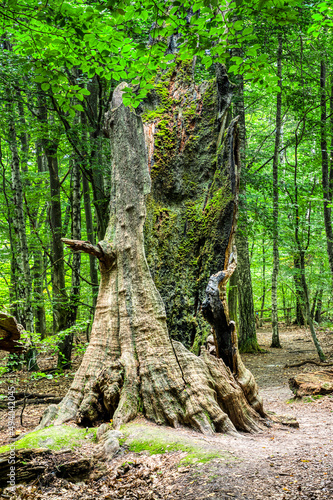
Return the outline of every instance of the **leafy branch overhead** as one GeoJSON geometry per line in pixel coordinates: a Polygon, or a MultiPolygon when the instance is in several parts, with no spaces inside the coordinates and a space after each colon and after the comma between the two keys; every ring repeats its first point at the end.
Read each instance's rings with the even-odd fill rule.
{"type": "Polygon", "coordinates": [[[152,80],[157,74],[175,64],[175,55],[168,50],[171,36],[176,38],[178,56],[182,59],[191,59],[196,55],[207,69],[216,61],[229,63],[229,72],[240,74],[273,92],[279,91],[275,69],[262,49],[250,19],[257,15],[261,23],[269,22],[279,26],[295,22],[296,11],[301,2],[297,0],[286,2],[256,2],[193,2],[116,1],[85,2],[81,1],[65,2],[54,0],[44,4],[36,0],[18,2],[9,0],[0,4],[1,30],[4,36],[9,36],[14,52],[24,58],[23,71],[33,73],[35,82],[41,85],[42,90],[52,95],[64,111],[74,116],[75,110],[82,111],[89,91],[85,87],[85,83],[96,75],[115,82],[126,80],[134,86],[126,90],[125,102],[136,107],[153,86],[152,80]],[[81,83],[69,84],[68,73],[74,66],[83,72],[81,83]],[[234,47],[243,47],[243,57],[231,56],[230,51],[234,47]],[[80,103],[70,103],[74,96],[80,103]]]}

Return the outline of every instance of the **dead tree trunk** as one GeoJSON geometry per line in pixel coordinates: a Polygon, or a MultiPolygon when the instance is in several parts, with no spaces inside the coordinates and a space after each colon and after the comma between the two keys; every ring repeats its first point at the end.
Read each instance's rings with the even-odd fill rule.
{"type": "MultiPolygon", "coordinates": [[[[141,407],[146,417],[158,423],[176,426],[184,424],[208,434],[219,432],[235,432],[235,428],[253,432],[259,428],[262,406],[253,377],[246,369],[242,370],[235,342],[234,347],[236,352],[235,373],[221,360],[211,355],[203,347],[199,357],[189,352],[181,343],[171,341],[167,328],[164,304],[153,282],[145,256],[143,230],[146,212],[145,197],[150,191],[150,180],[142,119],[122,104],[123,83],[115,90],[110,111],[107,117],[106,127],[112,143],[113,165],[110,220],[104,240],[94,246],[88,242],[64,240],[75,251],[83,251],[97,257],[100,263],[101,281],[90,343],[71,387],[60,406],[51,406],[44,415],[41,426],[47,425],[53,420],[56,425],[73,418],[86,425],[101,417],[112,418],[115,428],[134,418],[141,407]]],[[[228,262],[233,243],[234,225],[237,214],[237,126],[234,121],[224,140],[226,154],[221,154],[222,164],[218,174],[226,181],[218,193],[227,200],[218,215],[226,264],[223,273],[229,276],[228,262]]],[[[225,329],[227,336],[232,325],[227,324],[225,329]]]]}

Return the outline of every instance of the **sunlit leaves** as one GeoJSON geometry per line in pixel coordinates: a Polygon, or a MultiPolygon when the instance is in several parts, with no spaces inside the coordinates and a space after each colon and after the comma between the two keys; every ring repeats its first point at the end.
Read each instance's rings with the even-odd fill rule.
{"type": "MultiPolygon", "coordinates": [[[[35,80],[43,85],[43,90],[64,96],[64,83],[58,78],[77,66],[90,78],[96,75],[115,81],[139,79],[134,99],[137,104],[147,93],[147,82],[160,69],[166,69],[174,62],[166,53],[169,37],[177,32],[182,34],[177,43],[178,57],[183,60],[199,57],[207,70],[215,61],[228,62],[230,47],[237,46],[243,48],[244,60],[230,60],[230,71],[235,74],[243,74],[246,79],[255,79],[257,85],[266,85],[276,91],[276,84],[272,80],[267,62],[262,56],[250,18],[260,15],[264,22],[285,24],[293,21],[299,0],[288,0],[237,2],[230,4],[224,0],[214,1],[199,0],[193,4],[187,0],[183,2],[173,1],[127,0],[100,2],[80,0],[51,0],[44,5],[36,0],[25,0],[19,5],[11,2],[12,16],[21,20],[18,25],[9,20],[4,22],[2,30],[12,32],[15,39],[14,49],[17,53],[26,56],[33,71],[37,61],[43,61],[35,80]],[[257,78],[257,71],[262,72],[262,78],[257,78]],[[190,7],[194,15],[190,14],[190,7]]],[[[81,102],[84,94],[77,88],[77,97],[81,102]]],[[[328,11],[324,1],[319,8],[328,11]]]]}

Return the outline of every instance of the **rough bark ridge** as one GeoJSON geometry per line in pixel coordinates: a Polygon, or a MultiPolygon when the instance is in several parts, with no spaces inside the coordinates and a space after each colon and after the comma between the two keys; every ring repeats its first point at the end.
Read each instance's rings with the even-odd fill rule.
{"type": "MultiPolygon", "coordinates": [[[[79,422],[87,424],[103,416],[113,419],[115,429],[133,418],[140,412],[157,423],[175,426],[186,424],[205,433],[222,432],[235,432],[235,428],[247,431],[254,431],[260,429],[260,418],[255,408],[263,410],[256,386],[248,372],[243,371],[243,384],[239,383],[231,371],[222,360],[210,355],[203,347],[200,358],[191,353],[179,342],[172,342],[168,333],[164,304],[153,282],[145,256],[143,234],[146,211],[145,198],[150,189],[150,180],[142,121],[140,117],[123,106],[121,94],[124,86],[120,85],[114,92],[111,109],[107,117],[106,124],[111,139],[113,154],[113,165],[110,220],[104,241],[95,246],[85,242],[67,240],[66,244],[75,249],[93,253],[100,259],[101,282],[90,343],[71,388],[59,407],[50,406],[43,418],[41,426],[47,425],[55,418],[55,425],[74,418],[79,422]]],[[[231,220],[228,210],[225,222],[229,237],[225,245],[225,255],[229,255],[232,243],[233,227],[236,211],[236,200],[237,170],[235,153],[237,126],[234,121],[226,136],[223,158],[229,160],[222,172],[228,180],[228,192],[224,193],[233,207],[231,220]]]]}

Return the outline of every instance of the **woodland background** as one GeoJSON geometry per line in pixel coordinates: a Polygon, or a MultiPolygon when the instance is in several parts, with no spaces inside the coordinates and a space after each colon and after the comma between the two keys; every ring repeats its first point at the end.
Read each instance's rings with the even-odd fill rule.
{"type": "MultiPolygon", "coordinates": [[[[333,184],[333,65],[332,44],[333,2],[270,1],[225,3],[200,1],[193,4],[174,2],[53,1],[44,2],[6,0],[0,3],[1,37],[0,70],[0,159],[1,181],[0,309],[16,317],[26,330],[26,342],[41,351],[50,349],[59,352],[59,367],[69,365],[73,341],[77,350],[84,350],[87,344],[98,290],[99,275],[95,258],[65,250],[61,238],[81,239],[94,243],[102,239],[108,222],[111,179],[110,142],[103,134],[104,117],[116,86],[123,80],[132,83],[124,102],[137,108],[144,99],[147,122],[157,117],[161,144],[160,161],[151,166],[153,193],[147,201],[146,254],[155,282],[165,302],[170,335],[196,352],[209,333],[209,328],[200,317],[201,291],[186,288],[187,274],[200,265],[185,248],[183,260],[175,270],[175,255],[169,243],[173,239],[190,243],[196,228],[195,206],[191,202],[201,185],[200,171],[184,179],[177,192],[177,179],[165,175],[173,129],[164,115],[169,106],[164,90],[175,72],[193,80],[194,88],[215,81],[219,64],[225,63],[230,80],[235,84],[230,117],[240,116],[240,133],[242,139],[242,179],[238,236],[238,268],[229,285],[229,303],[232,317],[238,322],[240,350],[257,351],[255,328],[262,321],[273,318],[273,345],[279,347],[278,321],[308,323],[314,332],[318,323],[325,321],[330,328],[332,319],[333,236],[331,215],[333,184]],[[183,236],[172,222],[179,206],[185,207],[182,223],[187,228],[183,236]],[[162,103],[158,110],[146,111],[157,93],[162,103]]],[[[9,369],[21,364],[19,357],[11,353],[7,365],[9,369]]],[[[195,117],[196,111],[187,109],[186,121],[195,117]]],[[[33,361],[28,368],[39,370],[33,361]]]]}

